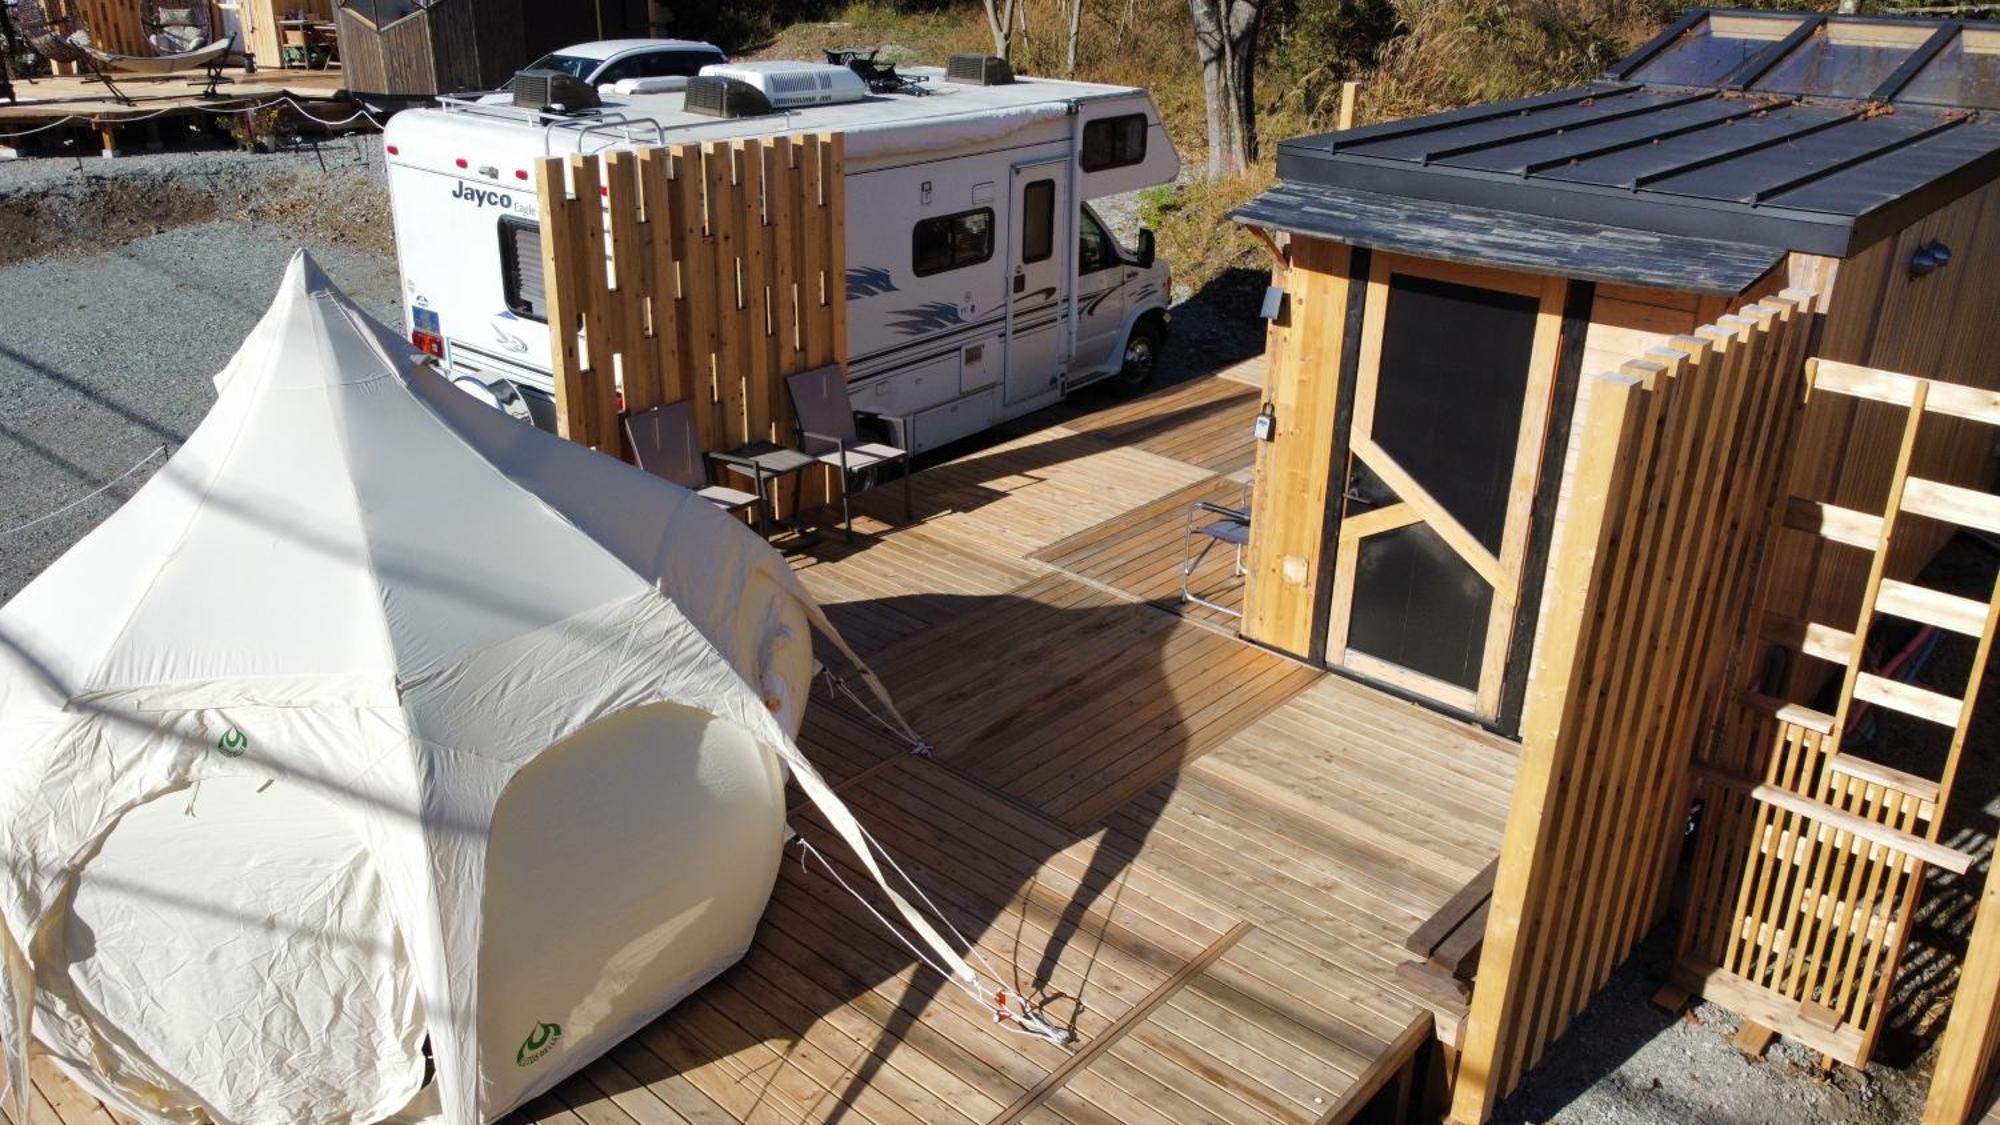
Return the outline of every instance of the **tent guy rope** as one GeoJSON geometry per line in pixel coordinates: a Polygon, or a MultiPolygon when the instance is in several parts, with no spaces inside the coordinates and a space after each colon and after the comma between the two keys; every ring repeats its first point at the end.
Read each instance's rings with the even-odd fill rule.
{"type": "Polygon", "coordinates": [[[157,456],[164,455],[167,449],[166,444],[161,444],[150,451],[130,468],[81,497],[51,511],[0,531],[0,539],[4,539],[62,515],[103,494],[135,474],[157,456]]]}

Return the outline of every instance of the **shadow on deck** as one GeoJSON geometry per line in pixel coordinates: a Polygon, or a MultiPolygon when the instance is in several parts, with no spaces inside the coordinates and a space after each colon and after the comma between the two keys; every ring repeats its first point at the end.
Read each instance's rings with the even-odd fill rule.
{"type": "MultiPolygon", "coordinates": [[[[917,475],[917,520],[900,528],[873,517],[901,512],[895,488],[868,502],[855,545],[834,536],[793,560],[802,578],[883,678],[936,756],[916,758],[847,700],[817,695],[802,738],[806,751],[999,976],[1076,1034],[1070,1051],[1000,1027],[898,942],[823,870],[788,860],[752,949],[743,962],[518,1116],[533,1121],[1173,1122],[1342,1120],[1369,1100],[1431,1034],[1432,1014],[1396,982],[1403,940],[1495,855],[1515,766],[1510,746],[1488,735],[1235,640],[1224,626],[1177,615],[1181,531],[1191,497],[1241,498],[1256,390],[1213,376],[1015,432],[917,475]]],[[[794,802],[795,825],[839,865],[844,851],[810,811],[794,802]]]]}

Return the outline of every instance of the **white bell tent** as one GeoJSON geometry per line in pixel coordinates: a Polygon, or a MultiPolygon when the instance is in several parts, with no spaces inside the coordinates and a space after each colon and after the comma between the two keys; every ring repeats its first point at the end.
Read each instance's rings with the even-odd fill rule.
{"type": "Polygon", "coordinates": [[[221,375],[218,401],[182,449],[130,500],[0,611],[0,943],[6,955],[0,1024],[16,1106],[25,1114],[30,1043],[110,1104],[151,1120],[363,1122],[406,1111],[463,1123],[489,1119],[558,1082],[740,958],[771,892],[784,840],[784,777],[793,776],[855,849],[932,960],[969,989],[980,978],[883,877],[866,835],[793,746],[813,668],[810,629],[826,623],[781,557],[747,528],[684,490],[492,411],[410,360],[408,345],[353,307],[301,253],[273,305],[221,375]]]}

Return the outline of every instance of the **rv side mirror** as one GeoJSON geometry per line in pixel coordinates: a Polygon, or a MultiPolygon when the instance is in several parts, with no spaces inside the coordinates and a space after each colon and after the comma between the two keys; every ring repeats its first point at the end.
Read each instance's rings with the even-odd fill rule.
{"type": "Polygon", "coordinates": [[[1144,268],[1149,268],[1154,264],[1156,255],[1155,232],[1148,228],[1142,228],[1139,232],[1135,259],[1137,267],[1144,268]]]}

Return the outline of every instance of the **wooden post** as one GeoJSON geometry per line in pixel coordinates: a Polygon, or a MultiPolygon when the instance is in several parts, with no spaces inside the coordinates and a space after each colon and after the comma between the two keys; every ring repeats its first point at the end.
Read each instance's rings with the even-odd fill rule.
{"type": "Polygon", "coordinates": [[[551,156],[537,162],[537,185],[542,261],[548,299],[547,322],[550,330],[552,375],[554,383],[558,431],[563,437],[589,444],[587,433],[580,428],[584,393],[578,330],[583,293],[572,248],[576,240],[574,210],[568,194],[564,159],[551,156]]]}
{"type": "Polygon", "coordinates": [[[1355,125],[1360,82],[1351,80],[1342,82],[1341,97],[1337,128],[1342,131],[1353,129],[1355,125]]]}
{"type": "Polygon", "coordinates": [[[1989,872],[1982,890],[1949,1019],[1940,1044],[1922,1120],[1925,1125],[1960,1125],[1973,1120],[1984,1107],[1978,1100],[1990,1069],[2000,1032],[2000,881],[1989,872]]]}

